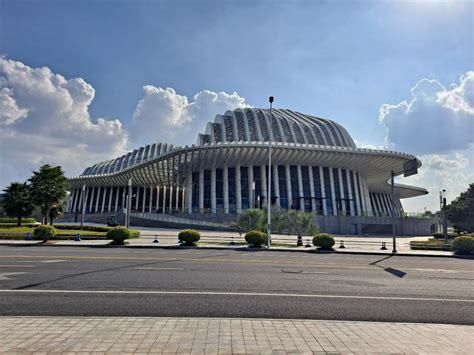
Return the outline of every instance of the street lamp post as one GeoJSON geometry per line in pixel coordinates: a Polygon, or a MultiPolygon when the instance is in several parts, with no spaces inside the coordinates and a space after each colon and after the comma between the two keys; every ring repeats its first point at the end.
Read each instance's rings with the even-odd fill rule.
{"type": "Polygon", "coordinates": [[[268,167],[268,175],[267,190],[268,190],[267,197],[267,247],[270,248],[271,244],[271,166],[271,149],[273,136],[272,133],[272,104],[274,100],[273,96],[269,96],[270,110],[270,123],[269,144],[268,167]]]}
{"type": "Polygon", "coordinates": [[[443,225],[443,229],[444,243],[447,244],[448,242],[447,222],[446,203],[446,191],[447,190],[443,189],[441,194],[442,200],[441,198],[442,205],[441,207],[442,211],[443,225]]]}
{"type": "Polygon", "coordinates": [[[391,172],[391,187],[392,217],[392,232],[393,246],[392,253],[397,253],[396,242],[396,225],[395,204],[394,183],[394,178],[395,174],[393,170],[391,172]]]}
{"type": "Polygon", "coordinates": [[[82,202],[81,217],[81,221],[80,228],[82,231],[84,222],[85,216],[85,210],[86,206],[85,201],[85,195],[86,185],[84,185],[82,186],[81,197],[82,202]]]}

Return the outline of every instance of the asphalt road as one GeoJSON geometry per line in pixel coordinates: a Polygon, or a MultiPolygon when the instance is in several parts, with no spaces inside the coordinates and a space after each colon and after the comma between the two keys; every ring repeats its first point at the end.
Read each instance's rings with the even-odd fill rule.
{"type": "Polygon", "coordinates": [[[55,247],[13,247],[1,246],[0,251],[0,315],[149,316],[175,316],[285,318],[447,323],[456,324],[474,324],[474,260],[454,259],[449,258],[321,254],[284,252],[183,249],[185,250],[55,247]]]}

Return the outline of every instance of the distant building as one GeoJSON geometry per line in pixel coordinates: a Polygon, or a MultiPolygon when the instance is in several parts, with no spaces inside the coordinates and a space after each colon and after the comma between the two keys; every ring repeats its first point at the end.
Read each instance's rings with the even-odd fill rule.
{"type": "MultiPolygon", "coordinates": [[[[127,183],[132,178],[133,190],[131,208],[132,216],[146,220],[163,220],[161,214],[178,216],[192,220],[228,222],[243,210],[250,208],[265,208],[269,200],[277,208],[314,212],[321,227],[329,232],[357,234],[372,233],[390,233],[392,215],[400,216],[404,213],[399,199],[428,194],[424,188],[396,184],[394,206],[391,200],[389,180],[392,169],[398,175],[402,172],[404,162],[416,159],[413,155],[389,151],[358,148],[344,127],[333,121],[289,110],[279,109],[273,110],[273,120],[268,109],[246,108],[226,112],[207,124],[205,133],[197,135],[197,144],[181,147],[158,142],[134,150],[125,155],[87,167],[80,176],[70,178],[71,191],[68,208],[68,213],[82,213],[81,188],[85,185],[85,214],[120,213],[126,206],[127,183]],[[271,197],[267,197],[268,171],[268,143],[272,134],[272,166],[271,197]]],[[[428,234],[430,225],[421,219],[400,218],[397,233],[428,234]]]]}

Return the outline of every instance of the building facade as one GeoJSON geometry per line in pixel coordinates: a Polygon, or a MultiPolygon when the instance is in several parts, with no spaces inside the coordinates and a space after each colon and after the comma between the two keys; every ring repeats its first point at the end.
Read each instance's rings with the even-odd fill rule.
{"type": "Polygon", "coordinates": [[[67,212],[88,214],[117,213],[129,207],[132,213],[151,214],[189,214],[194,216],[207,214],[235,214],[249,208],[266,208],[268,201],[277,208],[314,212],[317,216],[363,217],[368,218],[402,216],[403,210],[400,199],[418,196],[428,193],[424,188],[395,184],[395,202],[392,203],[389,181],[392,170],[397,175],[402,174],[404,162],[416,159],[413,155],[391,151],[357,148],[353,140],[344,127],[333,121],[289,110],[272,110],[272,118],[268,109],[247,108],[226,112],[207,124],[205,132],[198,135],[196,144],[182,147],[164,143],[155,143],[142,147],[117,158],[99,163],[85,169],[82,175],[70,178],[71,191],[67,212]],[[268,170],[268,148],[270,139],[272,143],[271,182],[268,170]],[[132,188],[131,205],[127,206],[128,185],[131,181],[132,188]],[[268,197],[268,185],[270,183],[271,193],[268,197]]]}

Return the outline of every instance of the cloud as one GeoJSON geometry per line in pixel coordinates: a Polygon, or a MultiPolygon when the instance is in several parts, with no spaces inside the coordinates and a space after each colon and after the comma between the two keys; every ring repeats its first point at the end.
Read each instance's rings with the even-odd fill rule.
{"type": "Polygon", "coordinates": [[[385,104],[380,107],[379,114],[379,121],[385,125],[387,130],[386,141],[388,147],[392,149],[402,149],[411,153],[418,154],[447,153],[457,150],[468,149],[474,142],[474,71],[469,71],[460,78],[459,83],[453,85],[451,89],[447,89],[437,80],[421,79],[411,90],[411,99],[399,103],[395,105],[385,104]]]}
{"type": "Polygon", "coordinates": [[[120,121],[116,119],[109,120],[102,118],[92,121],[89,112],[89,107],[95,96],[94,88],[81,78],[67,79],[46,67],[32,68],[20,62],[0,57],[0,185],[4,186],[13,180],[25,180],[43,161],[61,165],[69,175],[78,174],[89,164],[115,156],[123,152],[127,144],[127,135],[120,121]]]}
{"type": "Polygon", "coordinates": [[[182,145],[195,143],[198,133],[203,133],[207,122],[213,120],[216,114],[238,108],[248,107],[244,98],[235,93],[215,92],[205,90],[197,93],[190,102],[186,96],[177,94],[173,88],[164,88],[148,85],[143,87],[144,95],[137,105],[135,110],[130,128],[130,136],[132,141],[136,146],[156,141],[160,141],[182,145]]]}

